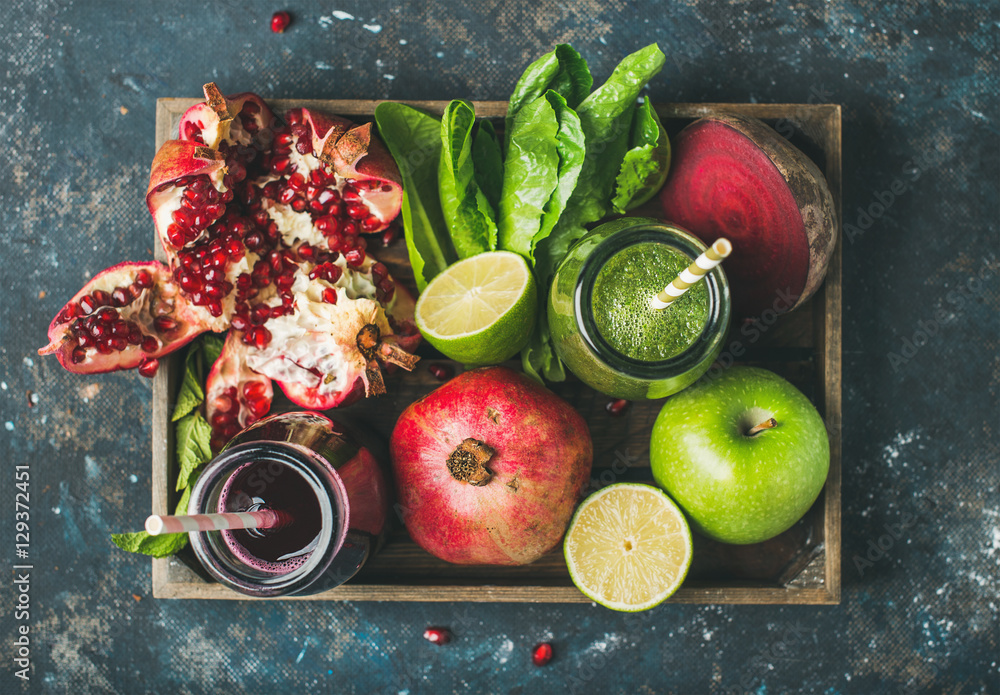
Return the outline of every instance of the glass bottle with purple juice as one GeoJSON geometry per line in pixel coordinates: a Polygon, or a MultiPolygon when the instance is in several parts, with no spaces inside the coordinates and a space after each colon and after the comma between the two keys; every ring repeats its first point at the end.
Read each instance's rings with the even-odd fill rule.
{"type": "Polygon", "coordinates": [[[240,433],[206,467],[193,489],[187,513],[201,514],[274,510],[289,520],[273,529],[229,530],[190,533],[191,544],[198,559],[213,578],[238,592],[257,597],[315,594],[338,586],[353,577],[383,542],[391,498],[385,475],[373,452],[351,430],[323,415],[309,412],[291,412],[264,418],[240,433]]]}

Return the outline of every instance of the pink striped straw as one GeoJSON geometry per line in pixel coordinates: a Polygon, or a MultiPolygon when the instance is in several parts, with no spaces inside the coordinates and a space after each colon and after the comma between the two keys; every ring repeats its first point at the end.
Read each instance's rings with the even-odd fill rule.
{"type": "Polygon", "coordinates": [[[287,513],[267,509],[259,511],[228,513],[202,514],[186,516],[150,515],[145,522],[145,530],[152,536],[168,533],[179,533],[233,529],[266,529],[278,527],[287,523],[290,519],[287,513]]]}

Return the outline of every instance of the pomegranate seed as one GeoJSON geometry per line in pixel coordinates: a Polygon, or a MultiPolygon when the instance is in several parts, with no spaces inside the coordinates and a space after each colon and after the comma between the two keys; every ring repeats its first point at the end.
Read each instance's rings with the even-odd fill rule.
{"type": "Polygon", "coordinates": [[[110,331],[105,324],[101,323],[93,323],[90,328],[90,332],[93,337],[99,339],[107,336],[110,331]]]}
{"type": "Polygon", "coordinates": [[[109,344],[105,342],[96,342],[96,348],[98,352],[105,355],[110,354],[114,351],[109,344]]]}
{"type": "Polygon", "coordinates": [[[92,295],[92,296],[98,307],[103,306],[109,306],[111,302],[110,294],[108,292],[101,290],[95,290],[92,295]]]}
{"type": "Polygon", "coordinates": [[[192,273],[182,271],[177,274],[178,283],[185,292],[192,293],[201,291],[204,286],[201,279],[192,273]]]}
{"type": "Polygon", "coordinates": [[[131,344],[135,345],[139,345],[142,343],[143,337],[142,333],[139,327],[135,324],[131,324],[129,328],[128,340],[131,344]]]}
{"type": "Polygon", "coordinates": [[[205,287],[205,294],[212,299],[220,299],[226,295],[226,291],[224,285],[221,283],[215,282],[217,283],[208,283],[205,287]]]}
{"type": "Polygon", "coordinates": [[[155,376],[159,367],[159,360],[154,358],[145,361],[139,366],[138,370],[139,374],[150,379],[155,376]]]}
{"type": "Polygon", "coordinates": [[[446,364],[431,364],[428,369],[431,374],[439,381],[446,381],[453,377],[454,373],[453,366],[446,364]]]}
{"type": "Polygon", "coordinates": [[[624,414],[630,405],[630,401],[623,399],[616,399],[618,400],[613,400],[607,403],[605,407],[606,411],[612,416],[616,417],[624,414]]]}
{"type": "Polygon", "coordinates": [[[365,232],[370,233],[377,231],[383,225],[382,221],[374,215],[369,215],[361,223],[362,228],[365,232]]]}
{"type": "Polygon", "coordinates": [[[278,11],[273,14],[271,20],[270,24],[272,32],[277,33],[283,33],[288,27],[291,22],[291,15],[285,11],[278,11]]]}
{"type": "Polygon", "coordinates": [[[82,347],[77,347],[73,349],[71,355],[71,359],[73,364],[79,364],[83,362],[86,358],[86,350],[82,347]]]}
{"type": "Polygon", "coordinates": [[[347,205],[346,210],[347,215],[353,219],[358,220],[362,220],[368,216],[368,211],[367,206],[360,202],[355,203],[351,203],[347,205]]]}
{"type": "Polygon", "coordinates": [[[231,424],[235,421],[235,417],[232,413],[226,412],[216,412],[211,419],[211,424],[217,428],[222,428],[227,425],[231,424]]]}
{"type": "Polygon", "coordinates": [[[167,316],[157,316],[154,320],[154,326],[157,331],[165,333],[170,332],[176,329],[178,325],[177,321],[167,316]]]}
{"type": "Polygon", "coordinates": [[[89,334],[85,333],[80,333],[77,337],[77,341],[81,347],[89,347],[94,344],[94,340],[89,334]]]}
{"type": "Polygon", "coordinates": [[[270,408],[270,401],[265,397],[255,399],[247,401],[247,406],[253,416],[258,419],[266,415],[270,408]]]}
{"type": "Polygon", "coordinates": [[[293,211],[298,212],[304,212],[306,209],[308,204],[306,200],[300,197],[295,199],[291,203],[291,207],[293,211]]]}
{"type": "Polygon", "coordinates": [[[250,321],[255,325],[262,325],[270,316],[270,306],[263,304],[258,304],[251,309],[250,316],[250,321]]]}
{"type": "Polygon", "coordinates": [[[94,312],[98,305],[90,295],[86,295],[80,299],[79,305],[84,315],[88,315],[94,312]]]}
{"type": "Polygon", "coordinates": [[[381,241],[383,246],[388,246],[395,241],[398,235],[398,229],[394,226],[388,229],[383,233],[381,237],[381,241]]]}
{"type": "Polygon", "coordinates": [[[323,290],[322,297],[324,302],[331,304],[336,304],[338,297],[337,291],[333,288],[327,288],[323,290]]]}
{"type": "Polygon", "coordinates": [[[352,249],[345,254],[345,258],[350,266],[359,266],[364,262],[365,256],[365,251],[358,249],[352,249]]]}
{"type": "Polygon", "coordinates": [[[254,326],[246,335],[250,340],[250,344],[257,349],[263,350],[269,343],[271,339],[271,335],[269,330],[263,326],[254,326]]]}
{"type": "Polygon", "coordinates": [[[553,649],[551,643],[541,643],[535,647],[532,653],[532,662],[537,666],[543,666],[549,663],[553,657],[553,649]]]}
{"type": "Polygon", "coordinates": [[[156,337],[147,335],[141,339],[140,347],[143,352],[150,353],[156,352],[160,346],[159,342],[156,337]]]}
{"type": "Polygon", "coordinates": [[[122,351],[126,349],[128,345],[127,338],[122,336],[112,336],[109,340],[108,344],[116,351],[122,351]]]}
{"type": "Polygon", "coordinates": [[[298,195],[298,191],[290,187],[288,187],[281,193],[278,199],[280,203],[286,204],[286,205],[291,203],[296,199],[298,195]]]}
{"type": "Polygon", "coordinates": [[[316,228],[325,236],[330,236],[336,234],[340,229],[340,221],[332,215],[328,215],[317,219],[315,223],[316,228]]]}
{"type": "Polygon", "coordinates": [[[249,401],[260,398],[263,396],[266,390],[266,384],[259,381],[247,381],[242,388],[242,394],[244,399],[249,401]]]}
{"type": "Polygon", "coordinates": [[[349,203],[360,202],[361,198],[357,190],[349,184],[344,186],[341,195],[342,200],[349,203]]]}
{"type": "Polygon", "coordinates": [[[228,412],[232,410],[235,404],[232,398],[227,395],[221,395],[214,401],[214,409],[219,412],[228,412]]]}
{"type": "Polygon", "coordinates": [[[119,319],[118,314],[113,308],[102,308],[97,314],[97,318],[101,323],[108,324],[113,324],[119,319]]]}
{"type": "Polygon", "coordinates": [[[112,335],[117,336],[125,337],[127,338],[130,332],[130,325],[125,321],[119,318],[112,326],[112,335]]]}
{"type": "Polygon", "coordinates": [[[117,287],[112,293],[112,305],[116,307],[122,307],[127,305],[131,302],[133,298],[130,287],[117,287]]]}
{"type": "Polygon", "coordinates": [[[440,628],[433,627],[425,629],[423,636],[426,640],[438,645],[444,645],[451,641],[451,633],[445,628],[440,628]]]}
{"type": "Polygon", "coordinates": [[[223,308],[221,303],[218,299],[213,299],[207,303],[207,307],[210,314],[214,317],[218,317],[222,316],[223,312],[223,308]]]}

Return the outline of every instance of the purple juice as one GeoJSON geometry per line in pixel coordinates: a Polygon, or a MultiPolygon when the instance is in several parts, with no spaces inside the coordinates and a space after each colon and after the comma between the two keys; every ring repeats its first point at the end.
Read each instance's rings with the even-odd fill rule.
{"type": "Polygon", "coordinates": [[[294,469],[274,462],[253,462],[241,465],[225,484],[219,498],[218,512],[256,511],[262,508],[286,512],[291,518],[290,522],[276,529],[223,531],[222,535],[227,547],[247,566],[269,574],[286,574],[300,567],[314,551],[322,526],[322,512],[314,491],[304,477],[294,469]]]}

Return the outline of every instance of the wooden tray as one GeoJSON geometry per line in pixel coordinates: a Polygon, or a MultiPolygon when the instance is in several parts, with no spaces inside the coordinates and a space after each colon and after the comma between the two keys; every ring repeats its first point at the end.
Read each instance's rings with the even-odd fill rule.
{"type": "MultiPolygon", "coordinates": [[[[670,600],[678,603],[837,604],[841,594],[841,245],[837,244],[824,285],[804,307],[761,327],[760,339],[742,341],[747,350],[740,363],[755,364],[776,371],[798,386],[817,405],[828,426],[831,456],[829,477],[819,500],[798,524],[773,540],[753,546],[727,546],[695,535],[695,557],[686,583],[670,600]]],[[[293,600],[463,601],[589,603],[571,584],[560,547],[530,566],[512,568],[455,566],[435,559],[413,543],[396,518],[384,549],[350,583],[318,595],[293,600]]],[[[694,118],[726,112],[763,118],[811,157],[826,175],[839,213],[841,202],[841,112],[840,105],[762,104],[662,104],[656,108],[671,137],[694,118]]],[[[573,379],[551,386],[589,420],[594,443],[593,486],[619,481],[651,481],[648,458],[649,435],[661,401],[634,403],[623,417],[612,417],[604,410],[609,399],[573,379]]],[[[164,361],[153,383],[152,510],[155,514],[171,513],[176,502],[171,411],[182,369],[180,355],[164,361]]],[[[424,361],[415,373],[388,378],[388,395],[348,407],[345,412],[387,438],[397,417],[409,403],[440,385],[425,368],[427,363],[444,362],[429,346],[420,348],[424,361]]],[[[174,558],[153,560],[153,595],[158,598],[242,599],[246,598],[204,578],[189,548],[174,558]]],[[[361,121],[371,120],[377,101],[272,101],[276,114],[294,106],[307,106],[361,121]]],[[[160,99],[157,105],[156,146],[176,135],[180,114],[199,99],[160,99]]],[[[413,282],[401,242],[380,255],[398,280],[413,282]]],[[[501,120],[506,111],[506,102],[474,102],[477,115],[501,120]]],[[[447,102],[406,102],[440,115],[447,102]]],[[[274,412],[292,405],[276,397],[274,412]]],[[[659,218],[656,204],[647,213],[659,218]]],[[[741,337],[733,330],[729,342],[741,337]]],[[[157,242],[157,257],[164,259],[157,242]]]]}

